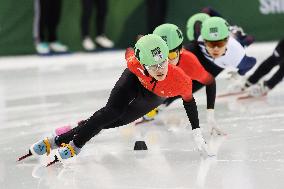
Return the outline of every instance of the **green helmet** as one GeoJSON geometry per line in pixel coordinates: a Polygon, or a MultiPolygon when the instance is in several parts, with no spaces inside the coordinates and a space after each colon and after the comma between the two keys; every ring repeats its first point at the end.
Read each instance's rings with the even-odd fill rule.
{"type": "Polygon", "coordinates": [[[190,41],[196,40],[196,38],[200,35],[200,31],[198,31],[198,35],[195,35],[196,30],[195,27],[197,22],[200,22],[201,24],[207,19],[211,17],[208,14],[204,13],[198,13],[193,15],[188,19],[187,24],[187,37],[189,40],[190,41]]]}
{"type": "Polygon", "coordinates": [[[135,55],[136,57],[142,65],[146,65],[149,66],[159,64],[163,62],[167,59],[169,52],[169,51],[168,47],[166,43],[160,36],[153,34],[149,34],[142,37],[136,42],[135,47],[135,55]]]}
{"type": "Polygon", "coordinates": [[[176,25],[167,23],[165,24],[163,24],[155,28],[154,32],[152,33],[158,35],[163,38],[162,39],[166,41],[170,51],[178,47],[182,44],[183,40],[183,35],[180,29],[176,25]]]}
{"type": "Polygon", "coordinates": [[[203,39],[209,41],[215,41],[222,40],[228,37],[229,35],[229,25],[227,22],[227,21],[220,17],[211,17],[209,18],[203,22],[201,30],[201,34],[203,39]]]}

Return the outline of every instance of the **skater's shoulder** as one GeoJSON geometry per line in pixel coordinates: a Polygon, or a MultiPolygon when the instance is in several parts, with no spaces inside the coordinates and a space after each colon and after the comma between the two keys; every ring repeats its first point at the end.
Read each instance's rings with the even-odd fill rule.
{"type": "Polygon", "coordinates": [[[171,78],[176,81],[174,82],[178,85],[190,80],[191,82],[191,80],[190,76],[187,75],[182,68],[179,67],[171,64],[169,64],[169,73],[168,71],[169,77],[173,77],[171,78]]]}
{"type": "Polygon", "coordinates": [[[168,66],[168,74],[176,76],[176,75],[180,75],[181,74],[185,72],[180,68],[180,67],[169,63],[168,66]]]}
{"type": "Polygon", "coordinates": [[[189,50],[183,49],[181,54],[180,56],[179,65],[182,67],[186,66],[187,68],[189,65],[196,66],[201,66],[201,63],[200,62],[194,53],[190,52],[189,50]]]}
{"type": "Polygon", "coordinates": [[[245,52],[245,48],[234,38],[230,36],[228,40],[227,49],[229,50],[233,50],[235,52],[240,52],[238,53],[242,52],[245,52]]]}
{"type": "Polygon", "coordinates": [[[182,48],[181,58],[184,57],[189,57],[187,56],[191,57],[194,56],[192,57],[196,56],[188,49],[184,48],[182,48]]]}

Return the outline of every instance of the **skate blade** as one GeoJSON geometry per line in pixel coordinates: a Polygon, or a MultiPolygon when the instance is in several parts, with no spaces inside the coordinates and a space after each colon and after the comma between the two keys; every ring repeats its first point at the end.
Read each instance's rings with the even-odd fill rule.
{"type": "Polygon", "coordinates": [[[145,119],[138,121],[134,123],[135,126],[140,125],[146,123],[150,123],[148,122],[154,121],[154,119],[150,120],[143,120],[145,119]]]}
{"type": "Polygon", "coordinates": [[[257,100],[264,99],[265,98],[267,94],[262,94],[264,95],[258,96],[247,95],[238,97],[237,100],[241,100],[239,101],[244,100],[254,99],[257,100]]]}
{"type": "Polygon", "coordinates": [[[199,152],[200,156],[204,158],[215,157],[218,155],[214,153],[210,150],[208,148],[207,150],[203,148],[201,149],[197,149],[199,152]]]}
{"type": "Polygon", "coordinates": [[[213,128],[210,133],[212,136],[215,134],[219,136],[227,136],[227,133],[221,130],[222,129],[213,128]]]}
{"type": "Polygon", "coordinates": [[[240,95],[244,93],[242,90],[241,92],[237,92],[225,93],[217,95],[216,97],[219,98],[227,97],[240,95]]]}
{"type": "Polygon", "coordinates": [[[205,151],[204,151],[200,153],[200,156],[204,158],[212,158],[218,156],[216,154],[207,152],[205,151]]]}
{"type": "Polygon", "coordinates": [[[29,149],[29,153],[17,159],[19,160],[16,161],[22,161],[22,160],[27,158],[28,157],[32,156],[32,154],[30,150],[29,149]]]}
{"type": "Polygon", "coordinates": [[[57,162],[59,162],[59,160],[57,156],[55,154],[54,158],[55,156],[55,160],[47,164],[46,167],[48,167],[56,163],[57,162]]]}

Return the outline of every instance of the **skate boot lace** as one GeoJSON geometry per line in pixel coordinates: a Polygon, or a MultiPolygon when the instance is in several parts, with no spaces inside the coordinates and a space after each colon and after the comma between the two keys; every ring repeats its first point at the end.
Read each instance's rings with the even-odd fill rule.
{"type": "Polygon", "coordinates": [[[69,144],[62,143],[61,146],[63,147],[67,147],[71,153],[71,157],[75,156],[76,154],[74,148],[69,144]]]}
{"type": "Polygon", "coordinates": [[[47,155],[49,155],[51,150],[51,146],[49,142],[48,138],[44,139],[43,141],[46,146],[47,155]]]}

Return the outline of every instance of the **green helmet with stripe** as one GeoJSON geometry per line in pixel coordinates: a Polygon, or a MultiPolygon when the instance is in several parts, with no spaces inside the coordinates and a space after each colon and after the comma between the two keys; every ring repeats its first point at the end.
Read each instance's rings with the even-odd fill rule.
{"type": "Polygon", "coordinates": [[[163,62],[168,59],[167,58],[169,53],[169,49],[166,43],[160,36],[153,34],[149,34],[140,38],[136,43],[134,48],[135,50],[135,55],[139,62],[143,65],[149,66],[159,64],[163,62]]]}
{"type": "Polygon", "coordinates": [[[187,21],[187,26],[186,24],[187,30],[187,37],[189,41],[198,40],[196,39],[200,34],[200,29],[197,29],[196,27],[198,23],[200,24],[199,27],[201,27],[201,24],[207,19],[211,17],[208,14],[204,13],[199,13],[192,15],[187,21]]]}
{"type": "Polygon", "coordinates": [[[203,39],[209,41],[217,41],[222,40],[228,37],[229,35],[229,25],[227,22],[227,21],[220,17],[210,17],[203,22],[201,30],[201,34],[203,39]]]}
{"type": "Polygon", "coordinates": [[[153,32],[153,34],[159,35],[167,44],[169,48],[169,50],[172,50],[178,47],[182,44],[183,40],[183,35],[180,29],[176,25],[167,23],[165,24],[163,24],[155,28],[155,29],[153,32]]]}

